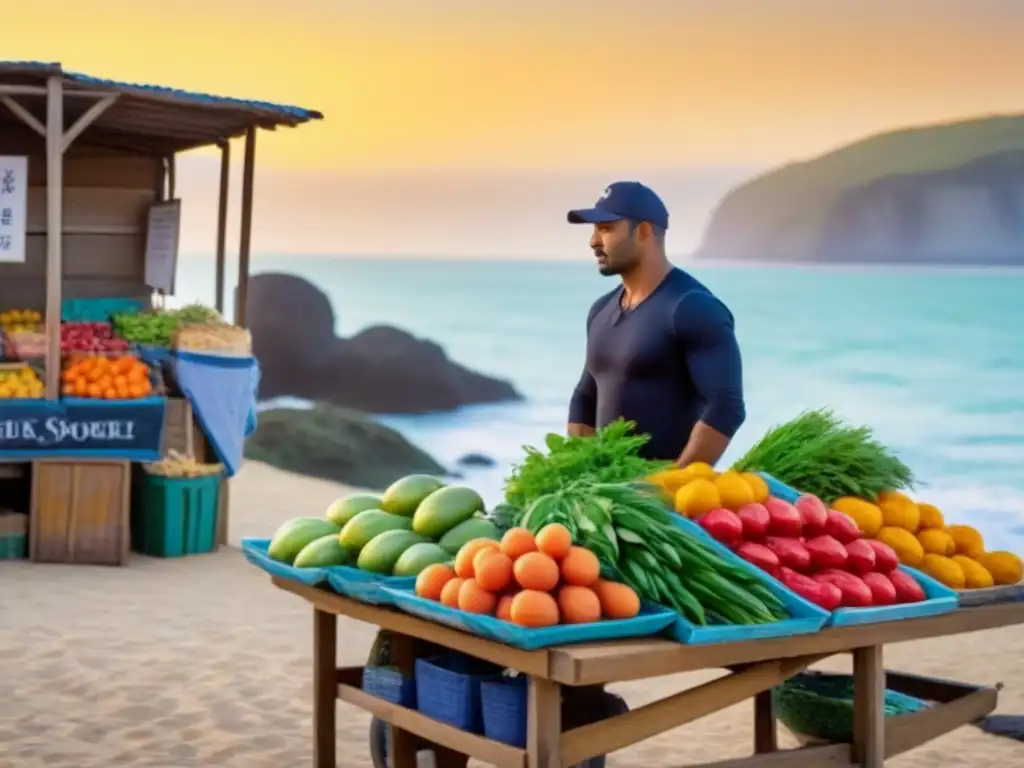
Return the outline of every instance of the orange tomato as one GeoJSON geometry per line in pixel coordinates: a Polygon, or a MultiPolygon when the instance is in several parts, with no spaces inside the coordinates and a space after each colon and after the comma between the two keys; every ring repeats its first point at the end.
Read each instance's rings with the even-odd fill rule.
{"type": "Polygon", "coordinates": [[[589,550],[582,547],[572,546],[561,562],[561,574],[565,583],[570,585],[588,587],[596,583],[600,575],[600,564],[596,555],[589,550]]]}
{"type": "Polygon", "coordinates": [[[537,545],[535,539],[528,529],[519,527],[515,527],[508,530],[504,535],[501,540],[500,548],[502,552],[514,561],[523,555],[528,553],[537,551],[537,545]]]}

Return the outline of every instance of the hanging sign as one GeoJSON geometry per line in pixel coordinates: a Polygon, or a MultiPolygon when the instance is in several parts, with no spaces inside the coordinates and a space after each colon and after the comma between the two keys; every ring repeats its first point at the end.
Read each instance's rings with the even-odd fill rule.
{"type": "Polygon", "coordinates": [[[180,224],[181,207],[179,199],[154,204],[149,208],[145,255],[145,284],[151,288],[169,295],[174,294],[180,224]]]}
{"type": "Polygon", "coordinates": [[[28,158],[24,156],[0,156],[0,263],[24,263],[26,258],[27,196],[28,180],[28,158]]]}
{"type": "Polygon", "coordinates": [[[50,401],[0,400],[0,458],[37,458],[71,456],[116,459],[132,461],[156,461],[160,456],[165,404],[164,398],[149,398],[138,401],[111,402],[82,400],[50,401]]]}

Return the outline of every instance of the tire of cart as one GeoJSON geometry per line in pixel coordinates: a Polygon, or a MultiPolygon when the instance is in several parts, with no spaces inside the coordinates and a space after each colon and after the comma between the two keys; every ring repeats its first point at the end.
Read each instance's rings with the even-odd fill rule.
{"type": "MultiPolygon", "coordinates": [[[[386,723],[374,717],[371,721],[369,732],[369,745],[371,758],[374,768],[389,768],[387,760],[389,736],[389,729],[386,723]]],[[[629,711],[628,705],[622,698],[613,694],[605,694],[607,698],[607,711],[606,718],[614,717],[629,711]]],[[[591,758],[571,768],[605,768],[605,755],[591,758]]]]}

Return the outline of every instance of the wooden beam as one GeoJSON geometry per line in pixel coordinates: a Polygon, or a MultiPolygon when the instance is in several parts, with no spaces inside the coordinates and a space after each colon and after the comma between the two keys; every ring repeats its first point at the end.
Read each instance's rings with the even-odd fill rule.
{"type": "Polygon", "coordinates": [[[20,119],[34,131],[45,138],[47,134],[47,128],[39,120],[20,104],[8,95],[0,95],[0,101],[16,116],[20,119]]]}
{"type": "Polygon", "coordinates": [[[241,226],[239,250],[238,284],[235,305],[234,324],[239,327],[246,327],[247,291],[249,278],[253,200],[256,128],[251,126],[246,133],[243,168],[241,211],[241,226]]]}
{"type": "Polygon", "coordinates": [[[66,152],[68,148],[76,138],[108,109],[117,99],[120,94],[114,93],[104,97],[91,106],[87,111],[83,113],[69,129],[63,134],[62,145],[62,152],[66,152]]]}
{"type": "Polygon", "coordinates": [[[215,309],[223,315],[224,307],[226,256],[226,233],[229,193],[230,167],[230,142],[224,141],[219,144],[221,152],[219,199],[217,226],[215,291],[215,309]]]}
{"type": "Polygon", "coordinates": [[[9,95],[30,95],[47,96],[47,87],[41,86],[14,85],[4,84],[0,84],[0,94],[9,95]]]}
{"type": "Polygon", "coordinates": [[[573,729],[562,734],[561,743],[561,765],[574,765],[594,756],[610,753],[719,711],[775,686],[831,654],[819,654],[783,660],[767,661],[630,711],[625,714],[573,729]]]}
{"type": "Polygon", "coordinates": [[[63,82],[61,76],[50,76],[47,82],[47,127],[46,131],[47,165],[47,235],[46,306],[45,326],[47,347],[45,374],[47,399],[54,400],[58,399],[61,370],[60,324],[61,317],[63,264],[62,260],[63,202],[63,154],[62,145],[64,134],[63,95],[63,82]]]}
{"type": "Polygon", "coordinates": [[[813,634],[772,638],[744,642],[685,645],[664,639],[654,638],[562,646],[551,648],[551,678],[568,685],[590,685],[647,678],[695,670],[719,668],[821,652],[837,653],[868,645],[897,643],[980,631],[1004,626],[1024,624],[1024,604],[1019,602],[973,608],[961,608],[950,613],[920,618],[829,628],[813,634]]]}

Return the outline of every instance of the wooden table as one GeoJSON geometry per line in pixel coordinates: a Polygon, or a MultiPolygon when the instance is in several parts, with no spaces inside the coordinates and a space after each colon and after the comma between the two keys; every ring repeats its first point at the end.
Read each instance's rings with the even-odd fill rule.
{"type": "Polygon", "coordinates": [[[468,756],[502,768],[561,768],[635,744],[753,697],[755,728],[753,757],[701,765],[705,768],[816,768],[820,766],[856,765],[877,768],[887,759],[993,712],[999,687],[980,687],[885,671],[881,652],[885,644],[958,634],[1024,623],[1024,604],[1016,603],[970,608],[941,616],[824,630],[817,634],[737,643],[686,646],[664,639],[646,639],[563,646],[535,651],[523,651],[389,609],[372,606],[288,580],[272,578],[274,585],[309,600],[314,610],[314,767],[336,768],[336,700],[341,698],[392,725],[391,757],[393,768],[415,768],[417,748],[426,742],[436,753],[438,768],[465,767],[468,756]],[[337,618],[340,614],[393,632],[392,664],[408,672],[415,665],[417,642],[434,644],[473,656],[530,676],[527,745],[521,749],[486,739],[367,694],[360,689],[362,668],[337,668],[337,618]],[[855,689],[853,743],[778,750],[770,689],[822,659],[838,653],[853,653],[855,689]],[[561,731],[561,687],[611,683],[720,667],[731,671],[726,676],[601,722],[561,731]],[[935,703],[922,712],[885,719],[883,701],[886,687],[935,703]]]}

